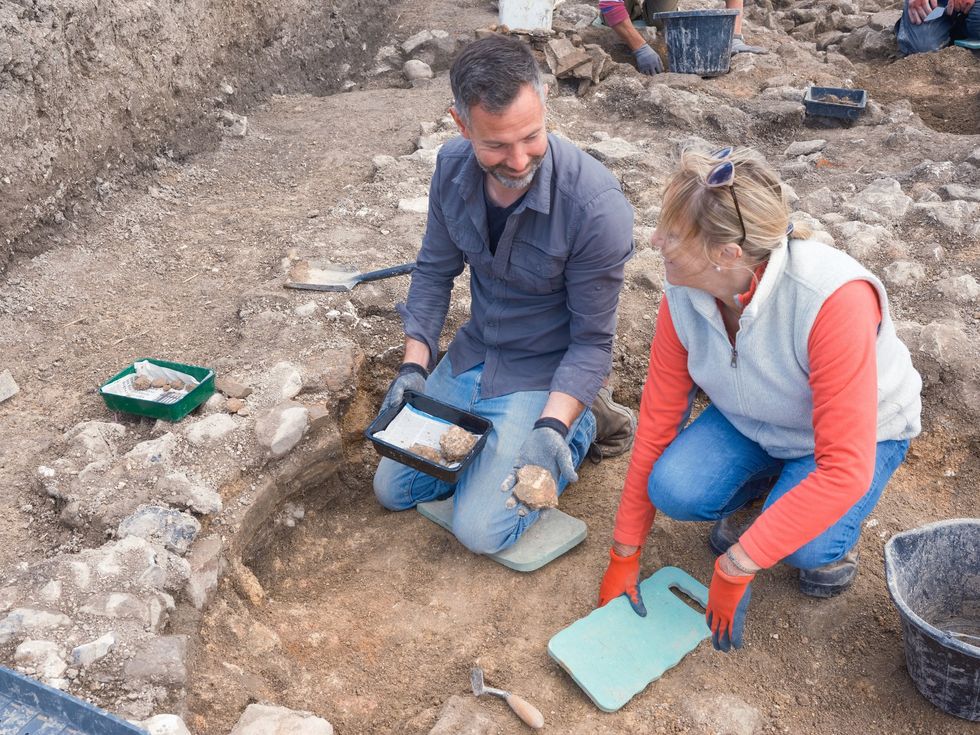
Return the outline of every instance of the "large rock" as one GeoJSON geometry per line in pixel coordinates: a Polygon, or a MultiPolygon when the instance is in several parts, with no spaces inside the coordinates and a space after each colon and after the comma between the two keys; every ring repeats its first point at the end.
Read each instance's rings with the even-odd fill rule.
{"type": "Polygon", "coordinates": [[[897,54],[897,44],[894,31],[890,29],[877,30],[870,26],[866,26],[847,35],[840,45],[840,51],[851,59],[866,61],[881,61],[897,54]]]}
{"type": "Polygon", "coordinates": [[[132,469],[143,468],[156,468],[169,464],[177,439],[172,433],[168,432],[157,438],[139,443],[123,456],[128,468],[132,469]]]}
{"type": "Polygon", "coordinates": [[[149,735],[192,735],[184,722],[179,716],[172,714],[160,714],[149,718],[139,723],[142,728],[146,730],[149,735]]]}
{"type": "Polygon", "coordinates": [[[891,178],[882,178],[874,181],[843,205],[845,212],[856,218],[870,224],[891,224],[904,216],[912,203],[911,198],[904,194],[898,181],[891,178]]]}
{"type": "Polygon", "coordinates": [[[493,721],[483,710],[476,698],[453,695],[447,701],[443,708],[438,720],[430,731],[428,735],[490,735],[498,731],[493,721]]]}
{"type": "Polygon", "coordinates": [[[104,635],[94,640],[75,647],[71,653],[71,662],[73,666],[84,668],[105,657],[112,649],[116,643],[116,636],[113,631],[109,631],[104,635]]]}
{"type": "Polygon", "coordinates": [[[185,634],[155,638],[146,643],[125,666],[125,673],[130,682],[131,688],[140,689],[147,684],[184,686],[187,676],[186,661],[188,640],[185,634]]]}
{"type": "Polygon", "coordinates": [[[940,192],[944,199],[955,200],[961,200],[975,202],[980,202],[980,188],[974,188],[958,184],[950,183],[940,188],[940,192]]]}
{"type": "Polygon", "coordinates": [[[308,712],[293,710],[283,707],[255,704],[251,704],[246,709],[233,729],[230,735],[333,735],[334,730],[329,722],[308,712]]]}
{"type": "Polygon", "coordinates": [[[10,370],[5,370],[0,373],[0,404],[11,398],[19,392],[19,387],[12,376],[10,370]]]}
{"type": "Polygon", "coordinates": [[[158,496],[160,500],[188,508],[194,512],[204,515],[209,515],[221,512],[223,504],[220,494],[202,484],[193,481],[183,473],[170,473],[159,479],[157,485],[158,496]]]}
{"type": "Polygon", "coordinates": [[[223,554],[223,545],[220,537],[211,537],[200,540],[194,547],[189,557],[190,567],[190,575],[186,588],[186,594],[191,603],[199,610],[203,609],[217,589],[219,580],[225,565],[223,554]]]}
{"type": "Polygon", "coordinates": [[[823,150],[827,146],[827,141],[822,139],[816,139],[805,141],[799,141],[791,143],[783,153],[787,157],[806,156],[823,150]]]}
{"type": "Polygon", "coordinates": [[[975,350],[962,324],[941,322],[936,321],[925,325],[919,334],[918,341],[918,351],[923,353],[934,359],[941,366],[947,368],[968,370],[975,365],[975,350]]]}
{"type": "Polygon", "coordinates": [[[974,277],[968,274],[963,274],[958,276],[950,277],[943,279],[937,284],[937,288],[944,298],[951,302],[964,303],[975,301],[980,297],[980,285],[974,277]]]}
{"type": "Polygon", "coordinates": [[[237,429],[238,423],[230,415],[223,413],[216,413],[188,425],[184,430],[184,435],[189,443],[196,446],[202,446],[217,443],[237,429]]]}
{"type": "Polygon", "coordinates": [[[415,81],[433,78],[434,74],[430,66],[426,63],[417,59],[409,59],[403,66],[403,75],[409,81],[415,81]]]}
{"type": "Polygon", "coordinates": [[[890,31],[894,32],[895,25],[902,15],[902,9],[897,9],[893,10],[885,10],[877,12],[870,16],[869,23],[870,27],[877,31],[890,31]]]}
{"type": "Polygon", "coordinates": [[[143,505],[139,507],[136,512],[126,518],[118,526],[118,536],[134,535],[165,546],[169,550],[181,555],[187,552],[201,528],[201,524],[192,516],[187,513],[164,507],[143,505]]]}
{"type": "Polygon", "coordinates": [[[273,457],[280,457],[286,454],[299,443],[308,427],[308,409],[300,404],[290,401],[286,401],[276,406],[258,419],[256,426],[256,434],[258,442],[273,457]]]}
{"type": "Polygon", "coordinates": [[[869,225],[862,222],[848,221],[834,227],[841,245],[851,256],[859,260],[867,260],[875,255],[884,244],[895,242],[891,232],[885,228],[877,225],[869,225]]]}
{"type": "Polygon", "coordinates": [[[30,639],[22,642],[17,648],[14,655],[14,660],[21,669],[49,683],[60,678],[68,668],[68,664],[65,660],[59,645],[51,641],[30,639]]]}
{"type": "Polygon", "coordinates": [[[126,428],[120,424],[112,422],[86,421],[77,424],[64,435],[68,448],[64,456],[83,459],[89,462],[111,460],[117,456],[118,443],[126,434],[126,428]]]}
{"type": "Polygon", "coordinates": [[[641,151],[631,143],[621,138],[610,138],[589,144],[586,150],[591,155],[598,160],[607,164],[635,162],[641,155],[641,151]]]}
{"type": "Polygon", "coordinates": [[[88,599],[79,609],[79,613],[96,617],[139,621],[146,629],[156,632],[161,631],[167,621],[170,611],[174,609],[173,599],[164,592],[154,591],[143,597],[127,592],[114,592],[96,595],[88,599]]]}
{"type": "Polygon", "coordinates": [[[890,285],[902,288],[913,286],[919,283],[924,279],[925,271],[922,265],[914,261],[896,261],[886,267],[884,273],[886,282],[890,285]]]}
{"type": "Polygon", "coordinates": [[[973,202],[954,200],[946,202],[930,202],[918,203],[913,206],[913,212],[924,220],[927,224],[939,227],[954,235],[965,235],[971,237],[980,237],[980,222],[978,222],[978,211],[980,204],[973,202]]]}
{"type": "Polygon", "coordinates": [[[19,635],[54,628],[68,627],[72,623],[71,619],[62,613],[30,608],[14,608],[0,622],[0,645],[6,644],[19,635]]]}

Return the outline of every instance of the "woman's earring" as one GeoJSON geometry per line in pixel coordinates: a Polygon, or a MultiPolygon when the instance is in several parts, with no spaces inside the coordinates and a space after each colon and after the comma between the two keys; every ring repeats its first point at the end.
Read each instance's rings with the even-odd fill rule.
{"type": "Polygon", "coordinates": [[[722,269],[721,266],[715,264],[714,269],[717,272],[721,272],[722,269]]]}

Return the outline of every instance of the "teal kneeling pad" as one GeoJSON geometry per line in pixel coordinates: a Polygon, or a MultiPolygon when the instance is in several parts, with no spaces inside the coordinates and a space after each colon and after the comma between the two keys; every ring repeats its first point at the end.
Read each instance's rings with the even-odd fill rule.
{"type": "Polygon", "coordinates": [[[675,587],[703,606],[707,604],[707,588],[685,572],[675,567],[664,567],[640,583],[640,591],[647,610],[647,617],[638,616],[623,595],[555,634],[548,643],[548,654],[564,669],[602,711],[611,712],[619,710],[634,696],[677,664],[704,639],[711,636],[703,614],[687,605],[671,591],[675,587]]]}

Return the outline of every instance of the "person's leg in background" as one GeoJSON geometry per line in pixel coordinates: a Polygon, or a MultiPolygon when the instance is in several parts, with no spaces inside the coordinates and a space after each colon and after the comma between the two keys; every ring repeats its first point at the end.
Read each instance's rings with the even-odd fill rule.
{"type": "MultiPolygon", "coordinates": [[[[850,586],[856,574],[857,560],[856,547],[864,520],[874,509],[889,479],[905,457],[909,444],[908,440],[879,442],[877,446],[875,470],[869,489],[842,518],[821,534],[782,561],[800,570],[800,588],[804,593],[819,597],[829,597],[841,593],[850,586]]],[[[769,507],[817,468],[813,454],[802,458],[786,461],[783,472],[764,503],[764,509],[769,507]]]]}
{"type": "Polygon", "coordinates": [[[980,40],[980,2],[975,2],[966,15],[964,26],[965,31],[964,38],[975,40],[980,40]]]}
{"type": "Polygon", "coordinates": [[[936,51],[947,46],[951,43],[951,32],[954,26],[954,19],[948,15],[944,15],[937,19],[926,22],[914,23],[909,8],[909,0],[905,0],[903,14],[896,27],[896,32],[899,50],[904,57],[912,54],[936,51]]]}

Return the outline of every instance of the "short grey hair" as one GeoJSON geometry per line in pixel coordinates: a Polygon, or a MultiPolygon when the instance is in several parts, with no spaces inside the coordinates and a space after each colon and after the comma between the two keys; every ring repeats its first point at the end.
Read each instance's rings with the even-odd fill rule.
{"type": "Polygon", "coordinates": [[[471,107],[479,105],[492,114],[500,114],[515,100],[524,85],[530,85],[545,103],[544,85],[538,64],[529,46],[523,42],[504,35],[495,34],[468,44],[454,61],[450,73],[451,86],[454,97],[454,108],[464,123],[469,124],[471,107]]]}

